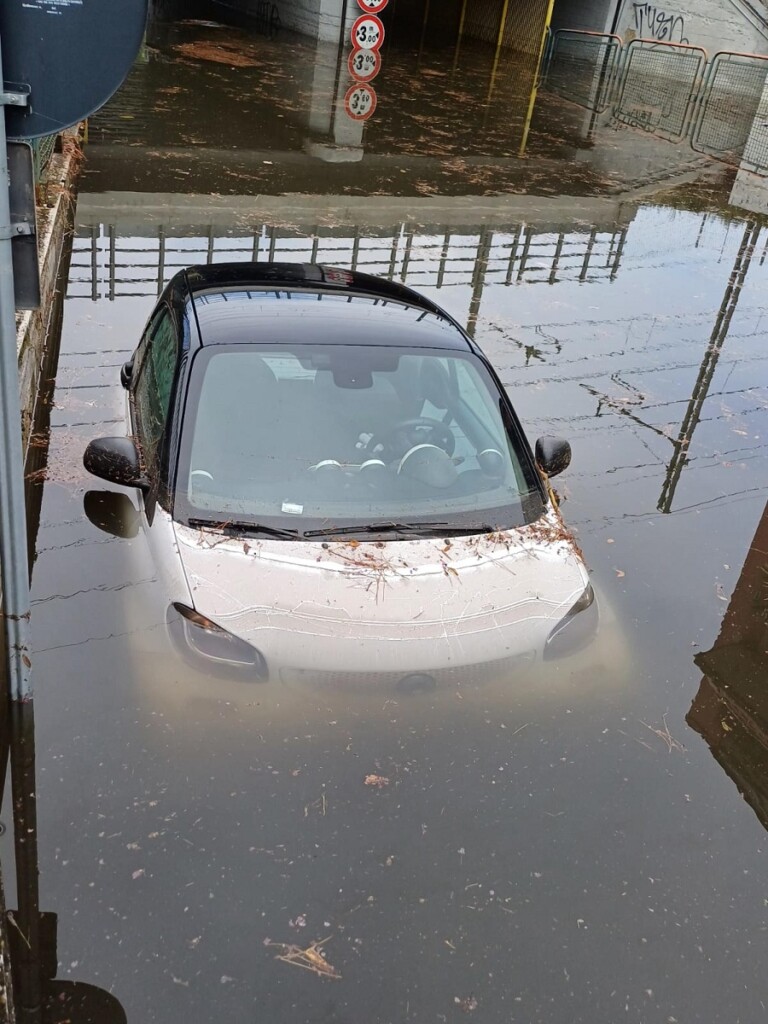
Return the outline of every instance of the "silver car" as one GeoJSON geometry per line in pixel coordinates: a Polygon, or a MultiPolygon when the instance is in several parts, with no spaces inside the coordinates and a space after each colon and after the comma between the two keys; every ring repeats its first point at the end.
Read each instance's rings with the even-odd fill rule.
{"type": "Polygon", "coordinates": [[[314,265],[237,263],[186,268],[174,277],[160,298],[131,360],[121,369],[133,436],[93,440],[83,458],[90,473],[140,492],[140,519],[167,591],[169,631],[184,654],[201,666],[251,679],[384,685],[401,691],[430,689],[451,681],[506,677],[541,660],[559,659],[586,645],[597,630],[597,606],[581,554],[563,524],[547,480],[570,463],[569,443],[552,437],[538,440],[534,458],[507,394],[482,352],[456,321],[440,307],[405,286],[356,272],[314,265]]]}

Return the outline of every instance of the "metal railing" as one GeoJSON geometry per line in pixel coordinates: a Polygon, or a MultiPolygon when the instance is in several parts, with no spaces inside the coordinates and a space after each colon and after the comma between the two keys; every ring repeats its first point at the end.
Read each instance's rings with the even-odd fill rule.
{"type": "Polygon", "coordinates": [[[677,143],[687,138],[694,150],[724,159],[742,159],[746,168],[768,176],[768,56],[721,50],[710,61],[704,48],[652,39],[634,39],[626,45],[617,35],[573,30],[557,30],[550,42],[542,87],[599,115],[608,111],[615,122],[656,134],[677,143]]]}
{"type": "Polygon", "coordinates": [[[688,132],[707,59],[706,51],[701,48],[683,44],[635,39],[626,46],[614,116],[619,121],[674,140],[682,139],[688,132]]]}
{"type": "Polygon", "coordinates": [[[710,65],[701,95],[699,111],[692,130],[692,144],[695,149],[715,155],[743,152],[756,118],[768,75],[768,56],[723,51],[715,55],[710,65]]]}
{"type": "Polygon", "coordinates": [[[557,30],[552,35],[546,58],[544,79],[549,90],[599,113],[605,112],[611,101],[623,47],[622,38],[614,34],[569,30],[557,30]]]}
{"type": "Polygon", "coordinates": [[[35,181],[39,183],[44,179],[46,169],[51,157],[55,150],[57,135],[50,135],[32,141],[33,163],[35,181]]]}

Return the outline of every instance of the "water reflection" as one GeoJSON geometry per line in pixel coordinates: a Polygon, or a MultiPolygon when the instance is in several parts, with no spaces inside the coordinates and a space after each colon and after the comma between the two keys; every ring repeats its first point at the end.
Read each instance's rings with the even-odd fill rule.
{"type": "Polygon", "coordinates": [[[735,258],[733,267],[692,394],[677,437],[673,442],[674,453],[670,461],[658,505],[660,511],[667,512],[671,510],[679,478],[688,456],[688,450],[710,388],[723,345],[727,337],[733,315],[736,309],[762,229],[760,224],[748,220],[744,227],[743,237],[735,258]]]}
{"type": "MultiPolygon", "coordinates": [[[[728,934],[728,914],[711,913],[712,876],[731,870],[739,876],[733,899],[742,930],[760,926],[760,858],[748,833],[721,845],[718,815],[730,807],[727,793],[714,802],[697,752],[671,754],[645,726],[666,723],[681,740],[685,688],[665,684],[691,670],[690,639],[712,618],[711,563],[733,560],[753,506],[738,503],[743,488],[764,485],[757,456],[749,480],[717,454],[743,444],[746,458],[759,455],[762,273],[755,258],[729,329],[730,358],[720,358],[675,505],[702,504],[702,516],[655,511],[672,443],[687,404],[744,231],[717,217],[602,201],[586,208],[526,201],[504,214],[471,200],[415,231],[405,275],[467,322],[478,275],[484,281],[476,331],[528,424],[573,438],[575,458],[563,481],[567,519],[581,526],[580,541],[628,643],[605,647],[577,678],[552,681],[534,675],[521,686],[450,687],[440,694],[340,693],[312,683],[239,688],[191,671],[172,653],[165,624],[167,602],[142,536],[117,539],[101,527],[130,521],[130,507],[91,495],[81,456],[88,439],[125,430],[119,370],[135,344],[169,262],[221,259],[230,245],[268,256],[272,227],[289,219],[303,230],[275,232],[275,253],[318,251],[329,263],[362,259],[377,235],[355,224],[379,223],[383,272],[406,218],[369,199],[367,221],[348,210],[338,235],[311,230],[323,200],[313,196],[248,221],[246,200],[168,202],[164,243],[152,225],[155,199],[84,194],[53,419],[53,439],[33,587],[40,749],[43,877],[68,928],[61,938],[63,964],[78,960],[80,975],[119,994],[132,1019],[207,1021],[252,1013],[304,1022],[449,1018],[475,1001],[488,1021],[509,1021],[511,1011],[554,1024],[565,1017],[607,1023],[626,1013],[613,992],[630,992],[634,1019],[694,1011],[703,1019],[760,1017],[755,991],[727,972],[735,942],[749,978],[762,970],[756,948],[728,934]],[[343,977],[323,979],[275,955],[323,941],[328,963],[343,977]],[[534,236],[522,280],[505,284],[516,223],[534,236]],[[507,246],[491,277],[477,251],[483,226],[507,246]],[[465,261],[446,260],[437,289],[446,229],[462,238],[465,261]],[[612,281],[609,238],[624,229],[627,237],[612,281]],[[691,867],[689,836],[702,836],[711,856],[691,867]],[[580,277],[592,230],[603,256],[580,277]],[[560,232],[563,248],[554,283],[548,286],[560,232]],[[711,957],[699,973],[696,945],[711,957]]],[[[403,273],[405,246],[400,242],[394,276],[403,273]]]]}
{"type": "Polygon", "coordinates": [[[364,223],[350,221],[350,208],[335,208],[319,197],[269,202],[269,222],[260,221],[260,205],[243,196],[230,200],[218,210],[211,201],[145,194],[138,203],[129,195],[115,193],[109,196],[83,195],[78,208],[78,226],[72,271],[73,294],[113,300],[119,296],[158,295],[169,278],[181,267],[196,263],[258,260],[340,264],[403,282],[415,288],[472,287],[470,323],[477,319],[485,286],[503,284],[613,281],[619,273],[628,231],[638,206],[613,200],[583,201],[583,219],[574,224],[572,205],[553,200],[506,199],[490,202],[479,216],[476,204],[458,199],[423,205],[427,221],[399,220],[408,215],[408,203],[389,204],[377,215],[370,209],[364,223]],[[233,226],[233,203],[240,211],[233,226]]]}
{"type": "Polygon", "coordinates": [[[713,755],[753,809],[763,826],[768,830],[768,697],[765,692],[768,675],[768,504],[762,515],[728,606],[717,640],[710,649],[697,655],[694,662],[705,675],[686,719],[688,724],[705,739],[713,755]]]}

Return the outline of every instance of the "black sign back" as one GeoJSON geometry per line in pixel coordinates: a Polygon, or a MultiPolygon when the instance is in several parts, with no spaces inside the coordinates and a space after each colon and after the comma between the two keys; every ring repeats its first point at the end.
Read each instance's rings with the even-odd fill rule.
{"type": "Polygon", "coordinates": [[[146,23],[147,0],[0,0],[0,44],[2,48],[3,75],[8,89],[25,92],[28,85],[31,94],[28,107],[6,106],[7,136],[12,139],[29,139],[55,133],[87,117],[107,101],[124,80],[139,50],[146,23]]]}

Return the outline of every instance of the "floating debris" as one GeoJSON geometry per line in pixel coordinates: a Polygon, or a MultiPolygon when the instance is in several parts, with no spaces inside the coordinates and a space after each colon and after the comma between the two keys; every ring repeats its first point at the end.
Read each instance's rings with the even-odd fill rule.
{"type": "Polygon", "coordinates": [[[332,937],[329,936],[322,940],[314,942],[304,949],[296,945],[276,942],[266,939],[264,945],[277,948],[281,951],[276,955],[276,959],[305,969],[325,978],[340,980],[342,976],[338,970],[326,961],[324,952],[321,947],[332,937]]]}
{"type": "Polygon", "coordinates": [[[383,788],[389,785],[390,780],[386,777],[375,774],[367,774],[363,783],[367,786],[371,786],[377,788],[383,788]]]}

